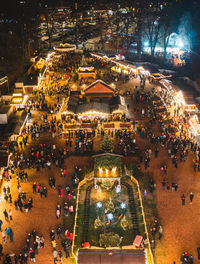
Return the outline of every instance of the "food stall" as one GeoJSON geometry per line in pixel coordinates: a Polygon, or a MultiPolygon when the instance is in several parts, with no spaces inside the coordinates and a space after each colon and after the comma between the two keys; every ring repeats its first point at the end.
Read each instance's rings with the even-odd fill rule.
{"type": "Polygon", "coordinates": [[[189,123],[189,130],[190,136],[194,136],[197,137],[197,135],[199,139],[200,135],[200,126],[199,119],[197,115],[194,115],[190,118],[189,123]]]}

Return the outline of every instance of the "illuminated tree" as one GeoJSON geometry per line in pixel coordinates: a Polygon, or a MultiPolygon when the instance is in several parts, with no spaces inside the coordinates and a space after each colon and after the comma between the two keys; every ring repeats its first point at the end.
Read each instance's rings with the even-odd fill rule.
{"type": "Polygon", "coordinates": [[[121,220],[121,224],[120,222],[121,227],[125,230],[129,227],[129,223],[125,215],[121,220]]]}
{"type": "Polygon", "coordinates": [[[95,219],[94,224],[94,228],[97,229],[102,227],[103,226],[103,222],[100,220],[99,216],[95,219]]]}
{"type": "Polygon", "coordinates": [[[114,204],[111,200],[111,198],[106,204],[106,208],[105,212],[108,213],[112,212],[112,214],[115,210],[114,204]]]}
{"type": "Polygon", "coordinates": [[[106,134],[106,136],[105,134],[101,145],[101,150],[104,152],[111,152],[113,148],[113,142],[110,136],[106,134]]]}

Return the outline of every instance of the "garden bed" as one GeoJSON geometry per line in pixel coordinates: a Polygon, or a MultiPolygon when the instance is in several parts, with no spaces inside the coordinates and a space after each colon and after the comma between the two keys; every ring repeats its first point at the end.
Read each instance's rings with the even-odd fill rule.
{"type": "Polygon", "coordinates": [[[88,187],[85,186],[81,188],[77,221],[76,236],[75,245],[76,243],[76,248],[81,247],[83,242],[89,242],[91,246],[104,247],[120,247],[130,245],[132,245],[134,239],[136,235],[140,234],[134,230],[132,219],[129,203],[129,195],[126,187],[122,185],[121,192],[116,194],[116,187],[114,184],[109,190],[105,188],[100,188],[100,191],[95,189],[92,185],[90,193],[90,202],[88,211],[89,215],[88,220],[89,218],[88,228],[87,241],[83,241],[85,236],[83,230],[85,230],[85,224],[87,224],[87,220],[85,223],[84,215],[86,202],[85,201],[86,195],[86,191],[88,187]]]}

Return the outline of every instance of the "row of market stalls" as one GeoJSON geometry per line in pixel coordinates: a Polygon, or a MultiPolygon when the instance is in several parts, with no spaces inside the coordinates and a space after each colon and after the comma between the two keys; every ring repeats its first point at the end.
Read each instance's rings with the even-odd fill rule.
{"type": "Polygon", "coordinates": [[[189,117],[188,132],[188,136],[196,139],[198,138],[197,142],[200,146],[200,131],[199,114],[199,110],[198,105],[192,92],[178,90],[174,88],[171,81],[166,79],[163,79],[158,82],[161,84],[162,89],[164,89],[165,97],[165,102],[174,106],[174,111],[178,111],[178,114],[183,116],[187,116],[188,119],[189,117]]]}
{"type": "Polygon", "coordinates": [[[121,120],[121,118],[128,115],[128,111],[126,103],[123,97],[115,94],[115,89],[107,84],[101,80],[97,80],[91,84],[83,90],[82,96],[76,97],[71,96],[66,99],[60,111],[62,115],[73,118],[77,120],[89,120],[98,119],[117,120],[121,120]]]}
{"type": "Polygon", "coordinates": [[[109,57],[101,54],[91,53],[92,56],[100,60],[104,60],[112,62],[114,65],[111,69],[116,72],[128,75],[134,74],[135,76],[139,75],[149,79],[149,81],[158,85],[158,90],[160,86],[160,91],[163,99],[162,102],[165,109],[170,112],[173,108],[174,113],[170,113],[172,116],[176,114],[186,116],[189,118],[188,131],[188,135],[194,138],[195,136],[200,146],[200,132],[199,113],[199,109],[197,101],[196,101],[192,92],[184,91],[179,90],[178,88],[173,85],[171,80],[169,80],[172,76],[170,70],[165,74],[161,71],[156,72],[152,69],[145,70],[146,67],[139,66],[135,66],[124,61],[117,61],[115,57],[109,57]]]}
{"type": "Polygon", "coordinates": [[[112,71],[120,74],[127,75],[132,74],[136,76],[137,75],[142,75],[148,77],[150,76],[150,72],[149,71],[144,69],[142,66],[138,66],[138,67],[131,64],[129,64],[124,61],[120,61],[114,56],[107,56],[95,53],[90,53],[91,55],[92,56],[100,60],[113,63],[113,65],[111,69],[112,71]]]}

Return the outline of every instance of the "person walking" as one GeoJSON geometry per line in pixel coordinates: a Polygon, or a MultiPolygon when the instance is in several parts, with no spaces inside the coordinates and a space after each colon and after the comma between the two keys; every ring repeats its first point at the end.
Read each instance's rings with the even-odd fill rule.
{"type": "Polygon", "coordinates": [[[159,229],[159,241],[162,237],[163,231],[163,228],[160,224],[159,229]]]}
{"type": "Polygon", "coordinates": [[[55,240],[55,231],[53,229],[50,233],[50,239],[51,241],[55,240]]]}
{"type": "Polygon", "coordinates": [[[11,244],[14,240],[13,237],[13,234],[14,236],[12,229],[11,230],[9,234],[11,244]]]}
{"type": "Polygon", "coordinates": [[[10,208],[8,213],[10,221],[14,220],[12,218],[12,212],[10,208]]]}
{"type": "Polygon", "coordinates": [[[194,263],[194,259],[192,255],[190,253],[189,260],[189,264],[193,264],[194,263]]]}
{"type": "Polygon", "coordinates": [[[34,182],[33,187],[32,185],[33,193],[36,193],[37,184],[34,182]]]}
{"type": "Polygon", "coordinates": [[[35,254],[33,249],[31,248],[30,247],[29,253],[31,261],[32,263],[32,260],[35,264],[35,254]]]}
{"type": "Polygon", "coordinates": [[[2,234],[2,240],[5,245],[6,242],[6,233],[3,229],[2,234]]]}
{"type": "Polygon", "coordinates": [[[68,258],[69,256],[69,252],[67,246],[65,244],[64,249],[66,256],[64,257],[68,258]]]}
{"type": "Polygon", "coordinates": [[[39,242],[35,241],[34,240],[33,247],[35,254],[38,254],[38,243],[39,242]]]}
{"type": "Polygon", "coordinates": [[[4,213],[5,220],[8,221],[9,221],[7,210],[5,209],[3,213],[4,213]]]}
{"type": "Polygon", "coordinates": [[[185,205],[185,200],[186,198],[184,194],[181,196],[182,204],[183,205],[185,205]]]}
{"type": "Polygon", "coordinates": [[[0,242],[0,260],[2,255],[3,257],[3,246],[0,242]]]}
{"type": "Polygon", "coordinates": [[[61,238],[61,234],[62,232],[61,227],[58,227],[56,230],[57,235],[59,239],[61,238]]]}
{"type": "Polygon", "coordinates": [[[146,188],[144,191],[144,200],[146,200],[147,194],[146,188]]]}
{"type": "Polygon", "coordinates": [[[15,264],[18,264],[18,256],[16,255],[14,255],[14,260],[15,264]]]}
{"type": "Polygon", "coordinates": [[[194,197],[194,195],[191,191],[189,198],[190,196],[190,203],[191,205],[194,197]]]}
{"type": "Polygon", "coordinates": [[[0,218],[0,231],[3,231],[1,230],[3,222],[0,218]]]}
{"type": "Polygon", "coordinates": [[[45,198],[47,198],[47,194],[48,190],[47,192],[47,187],[45,187],[44,186],[43,191],[45,198]]]}
{"type": "Polygon", "coordinates": [[[17,200],[14,200],[15,210],[18,210],[18,204],[17,200]]]}
{"type": "Polygon", "coordinates": [[[58,253],[60,260],[61,264],[62,262],[62,251],[59,251],[58,253]]]}
{"type": "Polygon", "coordinates": [[[32,234],[34,241],[36,240],[36,231],[34,229],[31,234],[32,234]]]}
{"type": "Polygon", "coordinates": [[[55,249],[53,252],[54,262],[54,264],[56,264],[57,263],[57,259],[58,253],[55,249]]]}
{"type": "Polygon", "coordinates": [[[53,250],[56,250],[56,241],[54,240],[53,239],[52,244],[53,250]]]}

